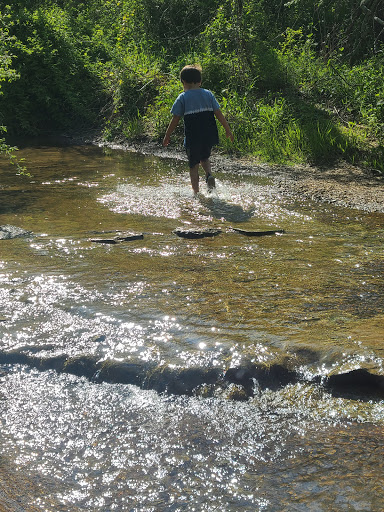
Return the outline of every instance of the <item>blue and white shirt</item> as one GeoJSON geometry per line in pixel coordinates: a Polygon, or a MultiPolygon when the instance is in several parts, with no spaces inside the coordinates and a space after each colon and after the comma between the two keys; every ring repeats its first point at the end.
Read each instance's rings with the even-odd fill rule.
{"type": "Polygon", "coordinates": [[[190,147],[200,145],[212,146],[218,143],[218,132],[214,112],[220,108],[219,104],[211,91],[202,88],[186,90],[179,95],[172,106],[171,113],[178,116],[184,117],[184,126],[185,138],[184,143],[186,147],[190,147]]]}

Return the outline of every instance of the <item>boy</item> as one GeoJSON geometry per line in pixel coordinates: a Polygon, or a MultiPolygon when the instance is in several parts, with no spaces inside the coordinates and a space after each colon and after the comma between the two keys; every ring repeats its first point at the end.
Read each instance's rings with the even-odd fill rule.
{"type": "Polygon", "coordinates": [[[181,70],[180,77],[184,90],[175,101],[171,110],[173,116],[170,122],[163,140],[163,146],[167,146],[170,141],[170,137],[179,122],[180,118],[184,115],[184,129],[185,137],[184,141],[189,163],[191,184],[195,196],[199,191],[199,164],[201,164],[205,172],[207,185],[210,190],[215,186],[215,180],[211,173],[210,157],[212,146],[218,144],[218,134],[215,116],[222,125],[226,132],[226,136],[233,142],[234,138],[228,123],[221,111],[218,103],[212,92],[201,88],[201,69],[195,66],[186,66],[181,70]]]}

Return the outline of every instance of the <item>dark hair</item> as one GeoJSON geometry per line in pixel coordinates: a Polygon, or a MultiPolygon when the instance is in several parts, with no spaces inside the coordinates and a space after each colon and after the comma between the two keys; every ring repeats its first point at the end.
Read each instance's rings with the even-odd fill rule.
{"type": "Polygon", "coordinates": [[[184,67],[181,71],[180,75],[180,79],[181,81],[185,81],[187,83],[199,83],[203,80],[202,79],[201,69],[195,66],[194,66],[189,65],[184,67]]]}

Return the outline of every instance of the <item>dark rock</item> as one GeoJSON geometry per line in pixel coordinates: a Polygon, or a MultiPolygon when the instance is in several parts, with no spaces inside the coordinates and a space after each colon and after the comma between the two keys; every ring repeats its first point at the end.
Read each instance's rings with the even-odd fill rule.
{"type": "Polygon", "coordinates": [[[25,237],[31,234],[31,231],[29,231],[22,229],[22,228],[10,225],[3,225],[1,226],[0,227],[0,239],[9,239],[25,237]]]}
{"type": "Polygon", "coordinates": [[[232,228],[233,231],[237,232],[246,236],[264,236],[280,234],[284,234],[286,232],[283,230],[279,230],[281,229],[276,230],[256,231],[248,231],[236,228],[232,228]]]}
{"type": "Polygon", "coordinates": [[[384,376],[370,373],[367,369],[357,369],[346,373],[333,375],[328,377],[325,382],[325,387],[331,391],[335,396],[350,398],[354,396],[357,397],[363,397],[384,396],[384,376]]]}
{"type": "Polygon", "coordinates": [[[188,239],[199,239],[207,237],[213,237],[218,235],[222,232],[220,229],[212,228],[195,228],[187,229],[181,228],[177,228],[172,232],[180,237],[188,239]]]}
{"type": "Polygon", "coordinates": [[[141,233],[127,233],[125,234],[121,234],[121,235],[116,237],[116,240],[121,241],[128,241],[139,240],[144,239],[144,235],[141,233]]]}
{"type": "Polygon", "coordinates": [[[251,396],[243,386],[234,384],[231,384],[227,392],[227,397],[229,400],[240,401],[247,401],[250,397],[251,396]]]}
{"type": "Polygon", "coordinates": [[[91,242],[105,244],[115,244],[119,243],[118,240],[109,238],[103,238],[99,239],[91,239],[91,242]]]}
{"type": "Polygon", "coordinates": [[[281,365],[277,364],[269,366],[257,366],[251,363],[246,363],[241,367],[229,368],[226,372],[224,376],[225,381],[243,386],[247,394],[252,395],[254,386],[254,381],[257,381],[258,385],[263,389],[277,390],[286,385],[298,381],[298,375],[294,372],[281,365]]]}
{"type": "Polygon", "coordinates": [[[121,242],[128,241],[139,240],[144,238],[144,235],[141,233],[124,233],[118,232],[118,235],[114,237],[110,237],[100,238],[91,239],[91,241],[97,243],[112,244],[116,244],[121,242]]]}

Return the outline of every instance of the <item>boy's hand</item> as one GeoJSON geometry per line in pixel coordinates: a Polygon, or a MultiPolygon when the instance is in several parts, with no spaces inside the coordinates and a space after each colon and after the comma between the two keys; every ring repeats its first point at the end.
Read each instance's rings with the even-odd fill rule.
{"type": "Polygon", "coordinates": [[[234,141],[234,136],[231,130],[226,130],[226,137],[230,139],[233,144],[234,141]]]}
{"type": "Polygon", "coordinates": [[[173,132],[178,124],[181,117],[182,116],[178,116],[174,115],[173,116],[169,124],[165,135],[163,141],[163,146],[165,147],[169,145],[170,141],[170,137],[173,132]]]}
{"type": "Polygon", "coordinates": [[[230,139],[232,143],[234,141],[234,137],[229,125],[227,121],[222,113],[220,109],[217,109],[214,113],[219,122],[221,123],[224,128],[226,133],[226,137],[230,139]]]}

